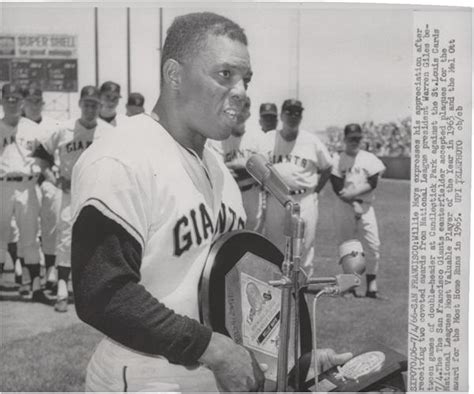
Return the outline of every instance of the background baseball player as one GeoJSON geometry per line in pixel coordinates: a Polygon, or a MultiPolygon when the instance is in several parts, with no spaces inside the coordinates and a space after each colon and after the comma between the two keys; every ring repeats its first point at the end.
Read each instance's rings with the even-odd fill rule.
{"type": "Polygon", "coordinates": [[[54,309],[59,312],[66,312],[68,300],[68,284],[71,262],[71,237],[72,221],[70,209],[71,197],[71,183],[72,169],[79,157],[93,143],[95,131],[113,127],[98,119],[101,104],[100,94],[97,88],[92,86],[86,86],[81,90],[79,104],[81,111],[81,115],[79,119],[65,123],[55,130],[44,140],[36,151],[34,155],[42,160],[43,173],[47,181],[60,188],[60,216],[58,227],[57,261],[58,277],[57,300],[54,309]],[[59,176],[57,179],[51,168],[54,164],[54,155],[59,157],[59,176]]]}
{"type": "Polygon", "coordinates": [[[100,95],[102,106],[101,106],[99,118],[113,126],[117,126],[118,122],[119,124],[122,117],[117,114],[117,108],[121,97],[120,90],[120,85],[112,81],[106,81],[101,85],[100,90],[100,95]]]}
{"type": "Polygon", "coordinates": [[[372,205],[375,197],[374,190],[377,186],[379,178],[385,169],[384,164],[373,154],[359,148],[363,135],[361,127],[357,124],[348,124],[344,129],[344,135],[345,151],[334,158],[334,165],[331,176],[331,181],[334,191],[339,197],[336,201],[334,210],[336,230],[339,244],[355,237],[359,238],[363,245],[366,256],[367,297],[378,298],[376,276],[378,270],[380,257],[380,243],[377,222],[374,209],[372,205]]]}
{"type": "Polygon", "coordinates": [[[134,92],[129,94],[128,99],[126,106],[126,115],[128,116],[132,116],[143,113],[145,112],[144,105],[145,100],[143,95],[137,92],[134,92]]]}
{"type": "Polygon", "coordinates": [[[197,13],[177,17],[169,28],[162,52],[160,97],[150,117],[144,114],[133,117],[128,128],[100,139],[79,159],[73,174],[73,208],[75,220],[73,231],[72,263],[76,308],[79,316],[108,336],[98,346],[88,366],[86,391],[217,391],[255,391],[263,389],[263,374],[250,352],[227,337],[214,332],[199,323],[197,291],[199,279],[211,245],[221,233],[244,227],[245,215],[238,187],[224,164],[205,146],[206,138],[222,140],[229,136],[243,105],[251,72],[246,36],[240,27],[226,18],[210,13],[197,13]]]}
{"type": "MultiPolygon", "coordinates": [[[[55,266],[57,235],[57,226],[61,199],[59,189],[49,182],[44,182],[44,177],[40,176],[39,182],[40,214],[40,224],[41,246],[44,256],[44,260],[46,271],[46,289],[53,290],[55,286],[56,278],[55,266]]],[[[42,90],[39,87],[33,86],[26,90],[23,112],[25,117],[36,123],[41,127],[37,139],[42,140],[46,139],[59,125],[60,122],[43,114],[44,103],[42,90]]],[[[57,156],[54,161],[58,162],[57,156]]]]}
{"type": "Polygon", "coordinates": [[[260,114],[259,123],[262,130],[265,133],[269,132],[277,128],[278,120],[278,112],[276,104],[272,103],[261,103],[259,113],[260,114]]]}
{"type": "Polygon", "coordinates": [[[1,203],[0,218],[0,272],[2,272],[6,259],[7,244],[11,233],[11,220],[14,215],[19,231],[19,253],[22,257],[31,279],[32,301],[44,302],[48,301],[41,289],[40,272],[40,251],[38,239],[38,226],[39,204],[35,187],[39,174],[40,169],[32,155],[32,151],[40,129],[37,124],[21,116],[23,107],[24,91],[18,86],[14,84],[5,84],[2,88],[2,104],[4,116],[0,121],[1,148],[0,153],[0,199],[1,203]]]}
{"type": "MultiPolygon", "coordinates": [[[[314,245],[318,215],[318,193],[324,186],[329,178],[332,165],[332,159],[325,145],[314,135],[299,128],[302,119],[303,107],[301,101],[293,99],[284,100],[281,114],[282,128],[265,134],[265,148],[264,153],[273,164],[291,190],[291,194],[301,206],[301,215],[305,222],[305,236],[302,263],[307,274],[311,276],[313,269],[314,245]]],[[[285,238],[283,232],[285,217],[285,208],[272,196],[267,194],[264,228],[264,234],[283,251],[285,247],[285,238]]]]}
{"type": "Polygon", "coordinates": [[[242,112],[238,116],[237,125],[232,128],[231,135],[224,141],[209,140],[209,146],[217,152],[222,158],[234,177],[242,194],[242,199],[247,218],[245,227],[250,230],[259,231],[261,224],[261,199],[262,193],[261,188],[250,175],[245,168],[245,164],[250,156],[260,151],[260,143],[261,137],[260,133],[250,133],[246,131],[246,122],[250,116],[250,100],[247,96],[242,112]]]}

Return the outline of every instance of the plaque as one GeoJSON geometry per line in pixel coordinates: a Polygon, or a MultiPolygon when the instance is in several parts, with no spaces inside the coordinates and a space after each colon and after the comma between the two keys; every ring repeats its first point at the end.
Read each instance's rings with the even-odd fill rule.
{"type": "MultiPolygon", "coordinates": [[[[281,290],[268,284],[269,280],[280,278],[283,256],[277,247],[260,234],[247,231],[235,231],[222,236],[212,247],[202,275],[199,289],[200,313],[202,322],[216,331],[231,337],[235,341],[252,351],[259,363],[268,364],[268,369],[264,374],[268,380],[276,381],[280,323],[281,290]]],[[[290,334],[290,346],[288,370],[294,366],[294,355],[292,350],[294,341],[294,324],[292,320],[290,334]]]]}
{"type": "MultiPolygon", "coordinates": [[[[319,383],[318,390],[328,392],[362,392],[367,391],[384,392],[406,392],[406,386],[403,374],[407,369],[407,365],[406,356],[382,344],[377,344],[370,348],[355,357],[342,366],[336,366],[320,374],[318,379],[319,383]]],[[[306,383],[306,391],[314,391],[314,378],[306,383]]]]}

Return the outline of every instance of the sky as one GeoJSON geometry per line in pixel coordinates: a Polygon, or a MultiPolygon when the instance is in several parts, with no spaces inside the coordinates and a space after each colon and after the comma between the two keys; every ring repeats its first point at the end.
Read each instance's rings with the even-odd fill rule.
{"type": "MultiPolygon", "coordinates": [[[[369,120],[380,122],[397,120],[409,115],[411,101],[412,11],[405,7],[364,7],[353,4],[345,6],[304,4],[230,3],[224,5],[211,3],[201,7],[170,4],[163,8],[163,32],[169,26],[175,16],[194,11],[212,10],[234,20],[244,28],[248,36],[254,76],[248,93],[252,100],[252,116],[249,122],[251,127],[257,127],[258,107],[261,102],[275,102],[279,108],[286,98],[300,98],[305,108],[302,127],[311,131],[322,130],[329,126],[343,126],[347,123],[369,120]]],[[[29,5],[4,3],[0,9],[0,33],[46,33],[73,34],[78,36],[79,85],[95,84],[93,10],[91,4],[38,3],[29,5]]],[[[159,94],[159,8],[150,3],[133,5],[131,12],[131,89],[145,94],[147,111],[151,109],[159,94]]],[[[110,79],[122,84],[122,95],[126,96],[127,70],[125,7],[103,3],[99,9],[99,84],[110,79]]],[[[69,110],[68,116],[78,116],[77,94],[48,94],[48,108],[60,111],[69,110]]],[[[121,103],[120,111],[124,112],[125,97],[121,103]]]]}

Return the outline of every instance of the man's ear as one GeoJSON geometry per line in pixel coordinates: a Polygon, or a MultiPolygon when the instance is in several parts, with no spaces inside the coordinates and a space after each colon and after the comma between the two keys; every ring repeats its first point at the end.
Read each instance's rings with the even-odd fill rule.
{"type": "Polygon", "coordinates": [[[181,77],[182,67],[175,59],[169,59],[164,62],[163,68],[163,74],[164,82],[168,85],[174,89],[178,89],[181,81],[181,77]]]}

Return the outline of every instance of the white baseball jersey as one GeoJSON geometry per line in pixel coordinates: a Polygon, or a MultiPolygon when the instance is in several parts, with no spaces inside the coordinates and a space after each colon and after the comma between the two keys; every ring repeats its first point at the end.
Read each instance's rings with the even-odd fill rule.
{"type": "Polygon", "coordinates": [[[120,114],[116,114],[116,115],[110,122],[106,120],[103,118],[99,117],[99,119],[109,124],[114,127],[121,126],[123,122],[127,120],[128,117],[125,115],[120,114]]]}
{"type": "Polygon", "coordinates": [[[11,220],[14,215],[19,229],[19,253],[24,258],[27,265],[38,264],[40,260],[39,245],[37,237],[39,206],[35,188],[36,177],[40,172],[40,168],[37,164],[37,159],[33,158],[32,154],[36,146],[36,139],[40,130],[37,124],[25,118],[21,118],[15,128],[0,120],[0,199],[1,203],[0,216],[0,263],[5,261],[7,241],[9,239],[11,220]],[[9,177],[20,179],[17,180],[8,180],[9,177]]]}
{"type": "Polygon", "coordinates": [[[291,190],[313,190],[317,185],[319,178],[318,171],[324,170],[328,168],[332,165],[332,159],[326,147],[317,136],[300,129],[295,140],[291,141],[287,141],[283,139],[279,130],[265,133],[265,143],[263,147],[263,152],[274,166],[291,190]]]}
{"type": "MultiPolygon", "coordinates": [[[[344,152],[339,155],[335,155],[334,161],[334,165],[332,170],[332,174],[340,178],[344,179],[344,188],[349,188],[358,187],[365,184],[368,184],[368,178],[378,173],[382,173],[385,169],[384,163],[373,154],[364,150],[360,150],[356,156],[351,156],[344,152]]],[[[356,197],[366,203],[371,204],[374,198],[373,190],[360,196],[356,197]]]]}
{"type": "Polygon", "coordinates": [[[121,115],[118,114],[111,122],[107,122],[102,119],[98,119],[110,126],[112,127],[107,128],[103,128],[97,131],[94,136],[94,141],[95,141],[101,138],[110,132],[115,133],[114,135],[121,130],[123,130],[127,129],[131,118],[127,116],[121,115]]]}
{"type": "Polygon", "coordinates": [[[39,174],[39,168],[36,164],[36,159],[31,156],[36,147],[37,141],[41,131],[38,125],[30,120],[22,117],[14,128],[3,121],[5,120],[0,120],[0,140],[1,144],[0,149],[0,177],[9,176],[27,176],[39,174]]]}
{"type": "MultiPolygon", "coordinates": [[[[235,136],[231,134],[226,140],[222,141],[208,140],[208,146],[217,153],[221,157],[228,168],[234,170],[245,169],[246,163],[250,156],[261,151],[262,150],[263,136],[249,131],[241,136],[235,136]]],[[[237,182],[240,188],[254,184],[255,182],[248,173],[236,171],[235,179],[237,182]]]]}
{"type": "Polygon", "coordinates": [[[262,195],[260,187],[246,170],[245,165],[250,156],[261,151],[261,146],[263,141],[261,133],[255,133],[251,131],[247,131],[241,136],[235,136],[231,134],[229,138],[223,141],[208,140],[208,146],[215,151],[223,160],[225,164],[231,171],[241,191],[243,203],[247,218],[246,229],[257,231],[261,223],[262,205],[262,195]]]}
{"type": "Polygon", "coordinates": [[[202,160],[176,142],[157,121],[146,115],[136,115],[133,129],[127,130],[123,129],[115,136],[107,136],[95,142],[88,152],[79,160],[73,174],[72,213],[75,218],[84,206],[92,205],[127,230],[140,244],[144,252],[141,269],[142,283],[154,296],[179,313],[198,319],[196,287],[211,244],[220,234],[243,227],[245,218],[239,191],[231,175],[213,152],[205,148],[202,160]]]}
{"type": "Polygon", "coordinates": [[[112,129],[112,127],[98,118],[96,127],[89,129],[85,128],[78,120],[73,120],[67,121],[52,132],[47,137],[40,142],[47,152],[52,155],[58,154],[59,162],[59,171],[61,176],[67,179],[71,179],[72,175],[72,169],[79,157],[93,142],[95,133],[101,133],[108,129],[112,129]]]}
{"type": "MultiPolygon", "coordinates": [[[[177,313],[199,320],[198,295],[199,280],[212,243],[224,232],[244,228],[245,214],[237,185],[222,161],[210,149],[204,148],[202,160],[193,152],[183,147],[151,116],[143,114],[133,117],[133,127],[122,129],[116,134],[106,135],[95,142],[78,161],[73,171],[72,188],[72,216],[76,219],[83,207],[92,206],[126,230],[140,244],[142,251],[140,283],[156,298],[177,313]]],[[[173,369],[175,377],[185,377],[193,373],[183,366],[169,364],[165,359],[139,354],[133,350],[106,339],[107,345],[99,346],[93,358],[105,364],[113,347],[116,363],[139,363],[139,358],[148,360],[154,366],[158,361],[169,366],[162,369],[173,369]]],[[[159,382],[161,374],[159,367],[153,375],[159,382]]],[[[208,369],[207,377],[213,382],[213,376],[208,369]]]]}
{"type": "Polygon", "coordinates": [[[59,120],[46,116],[42,115],[40,123],[36,123],[40,126],[42,133],[41,139],[44,139],[61,125],[61,123],[59,120]]]}

